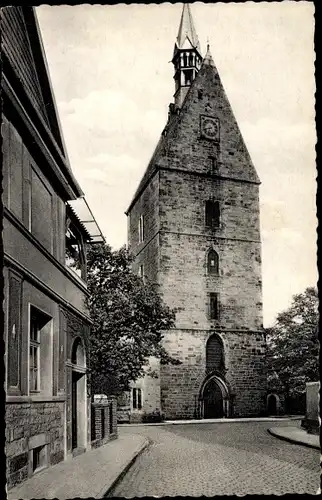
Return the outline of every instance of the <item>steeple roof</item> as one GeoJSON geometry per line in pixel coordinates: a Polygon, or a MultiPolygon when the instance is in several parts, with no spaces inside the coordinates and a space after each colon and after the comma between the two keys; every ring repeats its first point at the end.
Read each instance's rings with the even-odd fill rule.
{"type": "Polygon", "coordinates": [[[200,54],[200,45],[198,37],[195,28],[190,8],[190,5],[185,3],[183,6],[182,14],[177,37],[175,49],[196,48],[200,54]]]}

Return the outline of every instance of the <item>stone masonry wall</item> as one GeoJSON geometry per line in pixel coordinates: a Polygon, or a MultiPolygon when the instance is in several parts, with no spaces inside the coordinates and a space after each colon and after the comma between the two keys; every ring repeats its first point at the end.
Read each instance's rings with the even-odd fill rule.
{"type": "Polygon", "coordinates": [[[133,264],[133,272],[137,274],[142,263],[144,267],[144,276],[153,283],[158,283],[158,275],[159,261],[158,257],[159,239],[158,233],[159,229],[159,208],[158,204],[159,196],[159,178],[156,174],[141,196],[134,205],[131,211],[131,216],[128,220],[128,236],[129,250],[133,252],[136,258],[133,264]],[[144,241],[139,243],[139,221],[141,214],[144,218],[144,241]]]}
{"type": "Polygon", "coordinates": [[[65,403],[61,402],[46,402],[34,403],[7,403],[6,408],[6,442],[5,451],[7,458],[7,486],[10,488],[26,479],[30,473],[30,440],[38,435],[45,434],[46,436],[48,466],[56,464],[64,459],[64,413],[65,403]]]}
{"type": "Polygon", "coordinates": [[[261,281],[259,272],[260,244],[254,242],[215,239],[211,240],[203,236],[199,237],[183,234],[161,233],[160,238],[160,289],[164,300],[168,306],[177,308],[176,321],[177,328],[213,328],[217,327],[235,329],[256,330],[262,328],[262,308],[261,281]],[[206,267],[207,251],[213,247],[219,255],[219,276],[207,276],[206,267]],[[208,308],[208,295],[211,291],[219,294],[219,321],[209,321],[208,308]]]}
{"type": "MultiPolygon", "coordinates": [[[[170,332],[165,336],[164,345],[170,353],[183,363],[175,366],[169,365],[161,365],[161,397],[162,409],[165,413],[166,419],[190,418],[196,418],[197,403],[206,373],[206,343],[213,331],[189,330],[175,330],[170,332]]],[[[224,347],[225,365],[227,371],[225,378],[232,400],[233,407],[231,416],[250,416],[263,414],[266,406],[266,375],[263,366],[263,359],[265,355],[265,342],[261,334],[255,333],[233,332],[220,332],[224,347]]]]}

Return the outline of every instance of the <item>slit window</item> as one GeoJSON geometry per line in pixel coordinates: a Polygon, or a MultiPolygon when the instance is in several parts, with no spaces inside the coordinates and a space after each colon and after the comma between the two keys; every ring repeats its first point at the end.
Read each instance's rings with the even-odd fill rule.
{"type": "Polygon", "coordinates": [[[139,243],[143,242],[144,240],[144,219],[142,214],[139,219],[139,225],[138,229],[139,233],[139,243]]]}
{"type": "Polygon", "coordinates": [[[219,203],[220,202],[216,201],[207,200],[205,204],[205,219],[206,227],[213,229],[215,229],[219,227],[220,223],[220,212],[219,203]]]}
{"type": "Polygon", "coordinates": [[[209,319],[214,320],[218,320],[219,316],[219,314],[218,294],[216,293],[210,293],[209,296],[209,319]]]}
{"type": "Polygon", "coordinates": [[[217,171],[218,164],[217,161],[217,157],[215,156],[209,156],[210,166],[210,171],[211,175],[214,175],[217,171]]]}
{"type": "Polygon", "coordinates": [[[139,388],[133,388],[132,391],[132,403],[133,409],[141,410],[142,408],[142,390],[139,388]]]}

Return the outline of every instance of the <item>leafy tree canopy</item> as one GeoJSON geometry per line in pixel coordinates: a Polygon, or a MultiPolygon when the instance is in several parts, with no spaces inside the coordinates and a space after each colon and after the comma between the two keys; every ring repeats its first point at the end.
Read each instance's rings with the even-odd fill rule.
{"type": "Polygon", "coordinates": [[[128,389],[129,383],[143,375],[145,366],[150,356],[156,356],[164,363],[180,363],[166,353],[162,345],[163,333],[174,326],[175,312],[164,305],[155,287],[148,283],[145,284],[141,278],[133,274],[131,267],[132,258],[125,247],[113,252],[111,246],[104,244],[91,245],[87,254],[88,271],[88,289],[90,294],[88,304],[93,324],[91,330],[90,354],[91,360],[91,384],[93,393],[117,394],[124,390],[128,389]]]}
{"type": "Polygon", "coordinates": [[[303,293],[294,296],[290,308],[278,315],[274,326],[266,330],[267,340],[267,349],[269,373],[269,385],[271,389],[282,389],[286,394],[293,395],[304,393],[306,382],[319,380],[319,345],[318,334],[319,314],[318,307],[319,303],[318,298],[318,292],[316,288],[309,287],[303,293]]]}

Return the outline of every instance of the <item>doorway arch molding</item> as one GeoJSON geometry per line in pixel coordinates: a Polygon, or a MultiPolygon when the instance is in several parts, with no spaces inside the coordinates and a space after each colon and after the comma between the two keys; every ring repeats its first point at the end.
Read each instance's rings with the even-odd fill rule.
{"type": "Polygon", "coordinates": [[[209,382],[213,380],[215,381],[221,390],[223,398],[228,398],[229,400],[230,393],[230,389],[228,384],[219,373],[215,371],[209,374],[205,377],[203,382],[200,388],[199,395],[200,399],[202,399],[204,394],[204,391],[209,382]]]}
{"type": "Polygon", "coordinates": [[[82,337],[78,336],[73,340],[73,342],[71,348],[71,357],[70,355],[71,364],[74,370],[79,371],[86,371],[87,366],[86,361],[87,361],[86,350],[86,346],[82,337]]]}

